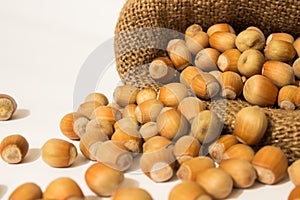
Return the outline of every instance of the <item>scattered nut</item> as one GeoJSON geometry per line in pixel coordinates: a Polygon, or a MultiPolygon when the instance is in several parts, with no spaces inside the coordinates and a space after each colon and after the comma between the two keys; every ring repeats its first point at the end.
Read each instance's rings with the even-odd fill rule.
{"type": "Polygon", "coordinates": [[[15,200],[19,199],[30,200],[42,199],[43,193],[40,187],[35,183],[31,182],[27,182],[20,185],[16,188],[13,191],[9,196],[8,200],[15,200]]]}
{"type": "Polygon", "coordinates": [[[55,179],[48,184],[43,194],[43,199],[50,199],[61,200],[65,200],[71,197],[78,197],[82,198],[85,196],[84,195],[79,185],[72,179],[68,177],[61,177],[55,179]]]}
{"type": "Polygon", "coordinates": [[[25,137],[24,137],[21,135],[17,134],[13,134],[6,137],[1,141],[0,147],[0,151],[2,159],[6,162],[10,164],[16,164],[22,162],[27,153],[29,148],[29,144],[25,137]]]}
{"type": "Polygon", "coordinates": [[[4,94],[0,94],[0,121],[3,121],[11,119],[11,118],[15,112],[17,108],[17,104],[13,97],[9,96],[11,95],[4,94]]]}
{"type": "Polygon", "coordinates": [[[84,177],[86,182],[86,183],[91,190],[98,195],[104,197],[111,196],[119,187],[122,182],[123,182],[125,177],[123,172],[112,168],[102,163],[98,162],[93,164],[86,170],[84,177]]]}
{"type": "Polygon", "coordinates": [[[120,188],[115,191],[111,198],[111,200],[147,200],[153,200],[152,196],[149,193],[149,192],[144,189],[140,188],[131,187],[127,187],[125,188],[120,188]]]}
{"type": "Polygon", "coordinates": [[[42,147],[42,159],[49,165],[53,167],[61,168],[62,167],[68,167],[73,164],[73,163],[77,157],[77,150],[74,144],[71,143],[67,141],[60,139],[54,138],[46,141],[42,147]]]}

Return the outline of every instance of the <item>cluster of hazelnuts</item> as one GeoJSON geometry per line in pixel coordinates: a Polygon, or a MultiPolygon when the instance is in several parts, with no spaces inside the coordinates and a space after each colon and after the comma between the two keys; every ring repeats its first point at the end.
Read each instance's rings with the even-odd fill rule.
{"type": "Polygon", "coordinates": [[[238,33],[228,24],[222,23],[212,25],[205,32],[200,25],[196,24],[190,26],[185,30],[185,39],[173,39],[169,41],[167,47],[168,57],[158,57],[151,62],[149,69],[150,74],[154,80],[164,84],[171,82],[178,81],[190,87],[199,98],[207,100],[217,95],[230,99],[234,99],[241,97],[252,104],[262,106],[277,106],[284,109],[295,110],[300,104],[300,92],[298,79],[300,78],[300,59],[298,59],[300,51],[300,39],[295,39],[290,33],[273,33],[266,37],[260,29],[252,26],[238,33]]]}

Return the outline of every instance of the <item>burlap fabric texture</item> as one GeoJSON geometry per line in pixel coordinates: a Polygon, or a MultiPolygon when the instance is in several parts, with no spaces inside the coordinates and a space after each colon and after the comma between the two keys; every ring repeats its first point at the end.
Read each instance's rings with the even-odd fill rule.
{"type": "MultiPolygon", "coordinates": [[[[116,25],[115,34],[115,50],[117,70],[123,83],[134,85],[140,88],[148,87],[159,88],[159,84],[152,80],[148,73],[148,67],[150,62],[156,57],[166,55],[166,47],[169,40],[175,38],[180,38],[188,26],[194,23],[198,23],[206,30],[210,26],[216,23],[226,22],[233,26],[237,33],[249,26],[257,26],[267,35],[274,32],[284,32],[291,33],[294,37],[298,37],[300,32],[300,1],[294,0],[183,0],[127,0],[122,9],[116,25]]],[[[264,108],[265,111],[269,118],[269,127],[260,145],[272,145],[280,147],[287,154],[290,163],[300,157],[300,110],[288,111],[272,108],[264,108]]],[[[241,99],[224,103],[208,103],[211,108],[218,110],[220,115],[224,115],[224,132],[228,133],[232,132],[236,113],[242,108],[250,105],[241,99]]]]}

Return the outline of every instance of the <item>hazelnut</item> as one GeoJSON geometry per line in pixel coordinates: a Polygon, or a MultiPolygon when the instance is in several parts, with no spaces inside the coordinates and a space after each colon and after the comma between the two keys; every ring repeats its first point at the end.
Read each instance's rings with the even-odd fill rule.
{"type": "Polygon", "coordinates": [[[242,142],[243,143],[250,145],[254,145],[258,144],[264,135],[267,129],[268,125],[268,120],[266,115],[259,107],[255,106],[250,106],[252,107],[247,107],[243,108],[237,113],[235,121],[234,129],[234,133],[238,140],[242,142]]]}
{"type": "Polygon", "coordinates": [[[258,150],[255,155],[252,161],[252,163],[255,168],[257,172],[257,179],[262,183],[270,185],[275,184],[282,180],[286,174],[288,166],[288,162],[287,158],[285,154],[280,148],[273,146],[267,145],[258,150]]]}
{"type": "Polygon", "coordinates": [[[298,200],[300,197],[300,186],[297,186],[293,188],[290,193],[288,197],[288,200],[298,200]]]}
{"type": "Polygon", "coordinates": [[[261,74],[262,68],[265,61],[265,57],[264,56],[259,50],[253,49],[250,49],[243,51],[238,60],[237,66],[239,73],[243,75],[248,78],[252,76],[257,74],[261,74]]]}
{"type": "Polygon", "coordinates": [[[79,143],[79,147],[82,154],[86,157],[91,160],[96,160],[95,156],[98,145],[101,144],[109,139],[107,135],[100,131],[98,132],[89,132],[84,135],[81,138],[79,143]]]}
{"type": "Polygon", "coordinates": [[[73,163],[77,157],[77,150],[74,144],[71,143],[67,141],[60,139],[53,138],[46,141],[42,147],[42,159],[49,165],[53,167],[61,168],[62,167],[68,167],[73,164],[73,163]]]}
{"type": "Polygon", "coordinates": [[[186,45],[186,43],[184,40],[180,39],[173,39],[169,41],[167,47],[167,51],[172,62],[177,70],[182,71],[185,67],[189,66],[192,62],[192,56],[189,50],[186,45]]]}
{"type": "Polygon", "coordinates": [[[110,167],[102,163],[98,162],[97,162],[88,167],[86,171],[84,176],[86,183],[91,190],[98,195],[104,197],[110,196],[118,189],[120,185],[124,180],[124,174],[123,172],[110,167]]]}
{"type": "Polygon", "coordinates": [[[274,60],[284,62],[288,62],[292,60],[296,54],[296,51],[292,44],[289,42],[284,41],[280,40],[271,40],[268,45],[267,44],[264,50],[265,55],[268,60],[274,60]]]}
{"type": "Polygon", "coordinates": [[[222,87],[221,95],[227,99],[235,99],[241,95],[243,88],[244,85],[241,77],[238,73],[231,71],[226,71],[221,74],[221,84],[223,88],[222,87]]]}
{"type": "Polygon", "coordinates": [[[129,200],[127,199],[134,200],[153,200],[152,196],[149,193],[149,192],[144,189],[140,188],[131,187],[127,187],[125,188],[118,188],[114,193],[111,198],[111,200],[129,200]]]}
{"type": "Polygon", "coordinates": [[[213,33],[218,32],[229,32],[235,34],[235,31],[232,26],[226,23],[216,23],[218,24],[214,24],[210,26],[207,30],[207,33],[210,37],[213,33]]]}
{"type": "Polygon", "coordinates": [[[27,182],[20,185],[16,188],[13,191],[9,196],[8,200],[24,199],[29,200],[42,199],[43,193],[40,187],[35,183],[31,182],[27,182]]]}
{"type": "Polygon", "coordinates": [[[277,102],[279,107],[286,110],[295,110],[296,106],[296,102],[295,100],[297,92],[298,87],[294,85],[285,85],[287,86],[283,86],[279,91],[278,96],[278,100],[277,102]]]}
{"type": "Polygon", "coordinates": [[[221,135],[216,141],[209,146],[208,151],[211,157],[218,163],[219,163],[223,160],[223,156],[227,149],[228,149],[232,146],[238,143],[238,142],[237,138],[234,135],[230,134],[224,134],[226,135],[221,135]]]}
{"type": "Polygon", "coordinates": [[[228,160],[224,160],[220,163],[219,168],[224,170],[232,177],[233,181],[234,187],[239,188],[250,188],[255,182],[257,176],[256,173],[255,169],[250,162],[245,160],[239,159],[226,159],[228,160]]]}
{"type": "Polygon", "coordinates": [[[90,101],[94,102],[94,101],[98,102],[102,105],[106,105],[108,104],[108,100],[106,96],[104,94],[96,92],[95,92],[88,94],[85,99],[85,102],[89,102],[90,101]]]}
{"type": "Polygon", "coordinates": [[[213,160],[212,159],[208,157],[199,156],[190,159],[182,163],[181,164],[176,174],[179,179],[183,181],[187,181],[187,180],[191,181],[195,181],[196,179],[198,174],[204,171],[209,168],[215,168],[215,164],[213,160]]]}
{"type": "Polygon", "coordinates": [[[146,141],[153,137],[158,135],[159,133],[158,131],[156,122],[148,122],[144,124],[140,127],[139,131],[144,141],[146,141]]]}
{"type": "Polygon", "coordinates": [[[191,37],[198,33],[198,32],[202,32],[203,31],[202,27],[198,24],[191,24],[193,25],[188,26],[185,31],[185,37],[191,37]]]}
{"type": "Polygon", "coordinates": [[[185,68],[180,74],[180,83],[184,84],[185,86],[190,87],[192,79],[197,75],[201,73],[203,71],[201,70],[197,67],[193,66],[189,66],[185,68]]]}
{"type": "Polygon", "coordinates": [[[237,49],[227,49],[227,50],[220,54],[217,61],[217,65],[220,70],[224,72],[225,71],[232,71],[238,73],[238,61],[241,54],[241,52],[237,49]]]}
{"type": "Polygon", "coordinates": [[[269,41],[276,40],[282,40],[288,42],[290,42],[292,45],[294,42],[294,38],[291,34],[279,32],[277,33],[273,33],[268,36],[266,40],[266,45],[267,45],[271,42],[269,41]]]}
{"type": "Polygon", "coordinates": [[[178,110],[174,108],[172,108],[160,113],[158,116],[156,121],[158,130],[161,136],[163,136],[169,139],[177,139],[182,136],[186,134],[187,134],[189,128],[189,124],[187,120],[178,110]]]}
{"type": "Polygon", "coordinates": [[[196,182],[205,189],[206,192],[216,199],[223,199],[227,197],[231,194],[233,187],[233,181],[231,177],[225,170],[218,168],[209,168],[199,173],[198,174],[196,178],[196,182]]]}
{"type": "Polygon", "coordinates": [[[243,94],[246,100],[250,103],[255,105],[264,106],[270,106],[274,105],[277,99],[278,92],[278,88],[273,84],[271,80],[264,76],[260,75],[255,75],[246,80],[246,81],[244,85],[243,92],[243,94]]]}
{"type": "Polygon", "coordinates": [[[217,79],[212,75],[208,73],[202,73],[198,75],[197,75],[192,79],[191,86],[192,91],[201,99],[206,100],[208,100],[218,95],[221,89],[221,87],[217,79]]]}
{"type": "Polygon", "coordinates": [[[193,199],[212,200],[211,196],[208,194],[206,192],[200,185],[193,181],[183,181],[183,182],[176,184],[171,190],[168,197],[169,200],[180,200],[193,199]]]}
{"type": "Polygon", "coordinates": [[[139,104],[148,100],[152,99],[156,99],[157,97],[157,92],[152,88],[144,88],[140,90],[137,94],[136,99],[136,103],[139,104]]]}
{"type": "Polygon", "coordinates": [[[43,194],[43,199],[50,199],[63,200],[67,199],[71,197],[78,197],[82,198],[85,196],[84,195],[80,187],[73,179],[66,177],[61,177],[55,179],[48,184],[43,194]]]}
{"type": "Polygon", "coordinates": [[[139,89],[134,86],[130,85],[121,85],[116,87],[113,93],[113,97],[115,101],[119,106],[124,107],[129,104],[137,102],[136,101],[136,97],[139,90],[139,89]]]}
{"type": "Polygon", "coordinates": [[[298,159],[294,161],[288,168],[288,170],[287,168],[289,178],[294,185],[296,186],[300,185],[300,176],[299,172],[300,168],[300,159],[298,159]]]}
{"type": "Polygon", "coordinates": [[[220,136],[223,124],[222,123],[218,117],[213,111],[209,110],[205,110],[200,112],[199,112],[197,116],[192,120],[191,125],[190,135],[198,139],[202,145],[211,143],[212,142],[217,138],[220,136]]]}
{"type": "Polygon", "coordinates": [[[135,110],[135,116],[138,122],[142,124],[153,121],[157,121],[156,120],[159,114],[163,108],[164,107],[163,103],[159,100],[155,99],[150,99],[138,105],[135,110]]]}
{"type": "Polygon", "coordinates": [[[160,100],[165,106],[172,107],[177,107],[181,100],[188,96],[188,89],[184,84],[180,83],[170,83],[160,87],[158,95],[158,100],[160,100]]]}
{"type": "Polygon", "coordinates": [[[0,146],[0,151],[2,159],[6,162],[10,164],[16,164],[22,162],[22,161],[27,154],[28,152],[29,147],[29,143],[27,142],[26,138],[21,135],[17,134],[14,134],[12,135],[7,136],[1,141],[0,146]]]}
{"type": "Polygon", "coordinates": [[[76,112],[72,112],[66,114],[61,118],[59,126],[61,131],[63,135],[72,140],[79,140],[81,136],[82,134],[83,136],[82,130],[79,129],[82,127],[83,127],[87,119],[88,118],[84,115],[80,113],[76,112]],[[76,124],[74,122],[78,120],[79,120],[76,124]],[[76,128],[76,131],[73,129],[76,128]]]}
{"type": "Polygon", "coordinates": [[[220,55],[220,52],[217,50],[213,48],[209,48],[209,47],[201,50],[197,53],[195,59],[195,63],[196,67],[204,71],[211,71],[216,70],[218,69],[217,64],[218,59],[220,55]]]}
{"type": "Polygon", "coordinates": [[[200,112],[206,109],[206,105],[205,102],[196,97],[186,97],[180,102],[177,108],[186,118],[189,122],[190,121],[200,112]]]}
{"type": "Polygon", "coordinates": [[[235,159],[233,158],[242,159],[251,162],[255,154],[253,148],[246,144],[242,144],[238,143],[233,145],[224,152],[223,156],[223,160],[228,159],[235,159]]]}
{"type": "Polygon", "coordinates": [[[195,55],[201,50],[207,47],[208,47],[209,43],[209,38],[208,34],[202,31],[196,33],[192,36],[190,37],[185,37],[186,45],[190,52],[194,55],[195,55]]]}
{"type": "Polygon", "coordinates": [[[95,109],[91,117],[91,119],[96,119],[100,120],[104,119],[108,121],[109,121],[113,126],[115,122],[122,118],[122,113],[116,108],[108,105],[106,106],[100,106],[95,109]]]}
{"type": "Polygon", "coordinates": [[[133,157],[132,155],[124,145],[122,142],[112,140],[108,140],[101,143],[96,143],[96,144],[93,148],[95,149],[94,156],[97,161],[109,166],[109,167],[122,171],[126,171],[131,166],[133,161],[133,157]]]}
{"type": "Polygon", "coordinates": [[[216,49],[221,52],[223,52],[228,49],[233,49],[235,48],[235,44],[236,36],[234,33],[228,32],[220,32],[220,31],[212,34],[209,39],[209,43],[211,47],[216,49]]]}
{"type": "Polygon", "coordinates": [[[152,78],[159,83],[166,84],[174,81],[177,77],[179,73],[175,68],[172,62],[169,58],[165,57],[158,57],[151,62],[149,66],[149,73],[152,78]]]}
{"type": "Polygon", "coordinates": [[[265,37],[263,33],[257,28],[251,28],[241,31],[237,36],[235,42],[236,47],[242,52],[248,49],[252,49],[261,50],[264,48],[265,44],[265,37]]]}
{"type": "Polygon", "coordinates": [[[88,102],[84,102],[80,104],[77,110],[78,113],[82,114],[88,118],[90,117],[95,109],[100,106],[103,105],[103,104],[98,101],[86,101],[88,102]]]}
{"type": "Polygon", "coordinates": [[[266,61],[263,65],[262,71],[262,75],[263,75],[271,80],[276,86],[281,87],[285,86],[286,85],[294,84],[295,80],[295,77],[293,69],[289,64],[283,62],[277,61],[266,61]]]}
{"type": "Polygon", "coordinates": [[[201,145],[199,141],[195,138],[194,137],[189,135],[186,135],[181,137],[175,142],[173,152],[179,164],[183,163],[183,162],[199,155],[199,153],[201,145]]]}
{"type": "Polygon", "coordinates": [[[4,94],[0,94],[0,121],[2,121],[11,119],[11,118],[15,112],[17,108],[17,104],[13,97],[9,96],[11,95],[4,94]]]}
{"type": "Polygon", "coordinates": [[[118,141],[122,143],[128,150],[134,153],[139,153],[141,150],[142,143],[142,139],[137,129],[131,127],[127,127],[127,128],[120,129],[116,129],[111,138],[112,141],[118,141]]]}

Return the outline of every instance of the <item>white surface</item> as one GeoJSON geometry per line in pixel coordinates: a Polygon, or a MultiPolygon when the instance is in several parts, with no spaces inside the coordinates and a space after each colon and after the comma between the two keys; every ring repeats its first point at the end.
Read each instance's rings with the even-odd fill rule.
{"type": "MultiPolygon", "coordinates": [[[[84,172],[92,163],[87,160],[79,153],[78,158],[70,168],[58,169],[50,167],[42,161],[39,150],[47,139],[56,138],[68,139],[62,135],[59,129],[59,121],[63,115],[73,110],[73,94],[77,77],[80,70],[85,61],[94,50],[105,41],[112,39],[117,18],[125,0],[104,1],[100,0],[54,0],[50,1],[40,0],[0,0],[0,92],[12,95],[18,103],[18,110],[12,121],[0,122],[0,139],[15,133],[22,134],[30,142],[30,150],[23,163],[11,166],[0,159],[0,199],[7,199],[10,193],[20,184],[26,182],[35,182],[44,190],[48,183],[56,177],[67,176],[73,178],[81,187],[85,195],[94,195],[87,186],[84,180],[84,172]]],[[[241,199],[245,200],[262,199],[268,199],[279,200],[286,199],[293,185],[286,180],[282,183],[274,186],[263,186],[258,184],[253,188],[246,190],[235,190],[229,199],[241,199]]],[[[167,199],[168,193],[172,186],[179,182],[175,180],[165,183],[156,184],[142,174],[137,170],[130,170],[126,175],[125,185],[139,186],[148,190],[156,200],[162,200],[167,199]]],[[[97,83],[95,90],[102,92],[110,98],[115,85],[119,80],[112,62],[109,68],[105,69],[104,74],[97,83]]],[[[92,91],[83,91],[87,94],[92,91]]],[[[79,143],[72,141],[75,145],[79,143]]]]}

